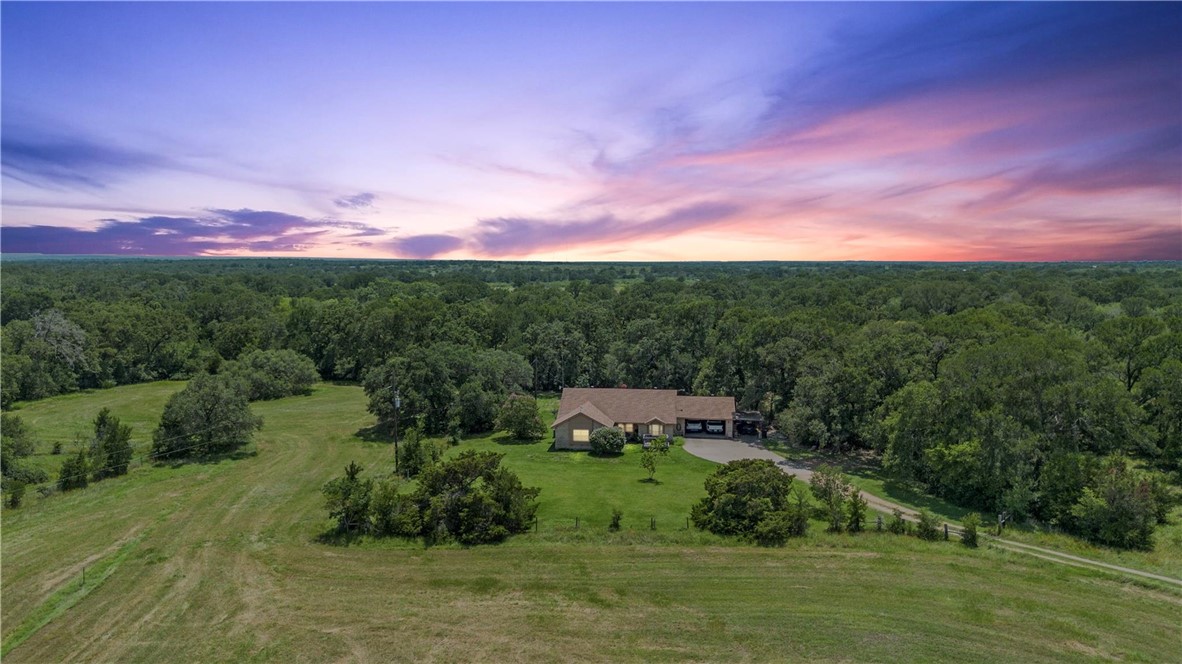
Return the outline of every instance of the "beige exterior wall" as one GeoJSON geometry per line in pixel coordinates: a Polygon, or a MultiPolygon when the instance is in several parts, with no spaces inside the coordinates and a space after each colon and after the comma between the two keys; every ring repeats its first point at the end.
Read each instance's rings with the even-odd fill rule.
{"type": "Polygon", "coordinates": [[[573,433],[574,429],[586,429],[590,432],[603,426],[585,415],[578,414],[554,428],[554,449],[563,449],[590,450],[590,442],[573,442],[573,433]]]}

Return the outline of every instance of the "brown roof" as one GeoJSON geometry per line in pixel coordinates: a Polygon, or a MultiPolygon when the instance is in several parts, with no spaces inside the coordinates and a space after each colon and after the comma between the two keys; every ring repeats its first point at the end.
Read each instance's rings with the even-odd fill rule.
{"type": "Polygon", "coordinates": [[[678,396],[674,390],[605,388],[564,388],[554,426],[581,412],[604,424],[625,423],[646,423],[657,421],[668,424],[674,424],[677,418],[730,420],[735,410],[734,397],[710,397],[678,396]]]}
{"type": "Polygon", "coordinates": [[[735,410],[735,399],[731,397],[693,396],[679,396],[676,401],[677,407],[677,417],[687,419],[722,420],[732,420],[735,410]]]}
{"type": "Polygon", "coordinates": [[[590,403],[599,411],[611,419],[611,423],[647,423],[655,418],[664,423],[672,424],[676,422],[676,390],[602,388],[564,388],[562,394],[555,424],[563,421],[584,404],[590,403]]]}
{"type": "Polygon", "coordinates": [[[598,409],[595,405],[588,401],[581,404],[577,407],[562,415],[558,416],[552,426],[556,426],[577,415],[582,414],[590,418],[594,421],[607,426],[612,426],[617,422],[598,409]]]}

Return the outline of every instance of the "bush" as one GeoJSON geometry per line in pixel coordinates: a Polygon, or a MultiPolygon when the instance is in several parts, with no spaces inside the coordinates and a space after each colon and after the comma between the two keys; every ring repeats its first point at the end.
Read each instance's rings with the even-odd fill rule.
{"type": "Polygon", "coordinates": [[[378,483],[374,488],[370,502],[370,519],[372,531],[378,535],[407,536],[412,537],[417,535],[421,529],[420,515],[412,496],[399,493],[401,485],[396,479],[378,483]]]}
{"type": "Polygon", "coordinates": [[[734,535],[751,538],[766,514],[786,510],[793,482],[793,476],[786,474],[771,461],[762,459],[745,459],[730,462],[716,469],[705,481],[707,496],[692,508],[691,518],[696,527],[722,535],[734,535]]]}
{"type": "Polygon", "coordinates": [[[431,466],[419,477],[419,485],[411,496],[420,516],[419,534],[429,541],[452,539],[464,545],[498,542],[513,534],[527,531],[535,518],[537,507],[536,499],[541,489],[524,487],[516,474],[499,466],[504,454],[467,450],[454,457],[431,466]]]}
{"type": "Polygon", "coordinates": [[[1072,510],[1077,533],[1094,542],[1122,548],[1152,549],[1152,538],[1158,519],[1158,508],[1155,496],[1153,475],[1131,469],[1128,461],[1118,456],[1107,460],[1091,486],[1085,487],[1081,497],[1072,510]]]}
{"type": "Polygon", "coordinates": [[[620,531],[620,524],[622,517],[622,511],[618,508],[613,508],[612,513],[611,521],[609,526],[609,530],[613,531],[620,531]]]}
{"type": "Polygon", "coordinates": [[[916,533],[919,538],[928,541],[936,541],[942,538],[940,527],[940,523],[936,516],[929,510],[925,508],[920,510],[916,533]]]}
{"type": "Polygon", "coordinates": [[[849,532],[854,533],[861,532],[864,528],[868,504],[857,488],[851,487],[847,507],[848,516],[846,526],[849,532]]]}
{"type": "Polygon", "coordinates": [[[789,535],[793,537],[802,537],[807,534],[809,523],[809,515],[810,509],[807,498],[803,491],[799,487],[793,491],[796,500],[789,507],[787,511],[789,522],[789,535]]]}
{"type": "Polygon", "coordinates": [[[400,444],[397,452],[399,472],[404,476],[410,478],[416,477],[425,469],[439,460],[443,452],[437,444],[430,440],[423,438],[420,430],[416,426],[408,429],[408,435],[400,444]]]}
{"type": "Polygon", "coordinates": [[[66,491],[88,487],[88,479],[90,472],[90,464],[86,449],[80,446],[74,455],[67,459],[62,465],[59,472],[58,486],[61,491],[66,491]]]}
{"type": "Polygon", "coordinates": [[[896,508],[892,510],[892,515],[887,524],[887,530],[893,534],[902,535],[907,533],[909,529],[908,523],[904,517],[902,511],[896,508]]]}
{"type": "Polygon", "coordinates": [[[326,498],[326,504],[330,517],[336,519],[338,532],[353,533],[366,532],[369,528],[369,518],[372,483],[369,479],[362,480],[359,476],[363,468],[352,461],[345,469],[345,477],[330,480],[321,490],[326,498]]]}
{"type": "Polygon", "coordinates": [[[260,350],[256,349],[230,363],[224,372],[244,382],[248,401],[271,400],[293,395],[310,394],[312,387],[319,378],[315,365],[311,359],[293,350],[260,350]]]}
{"type": "Polygon", "coordinates": [[[792,516],[786,511],[778,511],[765,514],[763,519],[758,523],[753,534],[753,538],[757,544],[768,547],[783,546],[791,535],[793,528],[792,516]]]}
{"type": "Polygon", "coordinates": [[[93,480],[97,481],[107,477],[121,476],[127,473],[133,452],[130,442],[131,426],[122,424],[118,418],[111,415],[109,409],[104,407],[98,414],[94,422],[94,436],[91,442],[91,460],[93,467],[93,480]]]}
{"type": "Polygon", "coordinates": [[[9,491],[8,507],[13,508],[18,508],[22,503],[26,488],[26,483],[22,481],[17,480],[12,482],[9,491]]]}
{"type": "Polygon", "coordinates": [[[842,475],[840,469],[830,465],[822,464],[814,471],[810,480],[810,486],[813,494],[821,504],[822,517],[827,521],[829,532],[841,532],[846,518],[844,507],[844,501],[851,488],[849,484],[842,475]]]}
{"type": "Polygon", "coordinates": [[[519,440],[538,440],[545,434],[547,430],[539,414],[536,400],[528,395],[512,394],[500,408],[496,421],[496,429],[508,432],[513,437],[519,440]]]}
{"type": "Polygon", "coordinates": [[[63,444],[59,441],[55,441],[52,447],[51,454],[58,455],[62,454],[63,450],[63,444]]]}
{"type": "Polygon", "coordinates": [[[979,514],[975,513],[970,513],[962,519],[963,530],[962,539],[962,543],[966,546],[974,548],[978,546],[978,528],[981,522],[981,518],[979,514]]]}
{"type": "Polygon", "coordinates": [[[626,441],[626,437],[623,431],[616,427],[602,427],[591,432],[590,437],[590,441],[592,452],[597,455],[619,454],[624,448],[626,441]]]}

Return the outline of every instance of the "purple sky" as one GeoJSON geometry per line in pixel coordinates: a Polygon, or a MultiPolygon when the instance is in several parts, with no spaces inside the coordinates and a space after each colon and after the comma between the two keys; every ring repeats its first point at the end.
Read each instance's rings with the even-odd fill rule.
{"type": "Polygon", "coordinates": [[[7,3],[2,3],[2,219],[0,247],[4,252],[173,255],[275,255],[593,260],[1066,260],[1182,259],[1182,3],[753,3],[423,3],[7,3]]]}

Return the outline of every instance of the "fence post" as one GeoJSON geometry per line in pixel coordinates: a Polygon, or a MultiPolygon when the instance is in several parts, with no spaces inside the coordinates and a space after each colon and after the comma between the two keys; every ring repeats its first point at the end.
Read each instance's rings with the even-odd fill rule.
{"type": "Polygon", "coordinates": [[[575,521],[575,529],[578,530],[579,528],[579,517],[576,516],[575,521]]]}
{"type": "Polygon", "coordinates": [[[535,533],[536,535],[539,531],[538,524],[538,517],[535,516],[535,533]]]}
{"type": "Polygon", "coordinates": [[[686,530],[688,531],[690,528],[690,517],[686,517],[686,530]]]}
{"type": "Polygon", "coordinates": [[[877,531],[881,532],[883,530],[884,524],[883,518],[881,514],[878,513],[876,523],[877,531]]]}
{"type": "Polygon", "coordinates": [[[655,517],[650,517],[650,530],[654,530],[656,529],[655,524],[655,517]]]}
{"type": "Polygon", "coordinates": [[[947,541],[949,540],[949,527],[947,523],[945,523],[944,526],[944,540],[947,541]]]}

